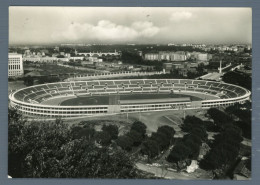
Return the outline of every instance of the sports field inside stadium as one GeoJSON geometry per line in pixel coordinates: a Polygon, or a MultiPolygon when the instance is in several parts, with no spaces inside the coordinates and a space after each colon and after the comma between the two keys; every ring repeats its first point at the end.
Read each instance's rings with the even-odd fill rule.
{"type": "MultiPolygon", "coordinates": [[[[155,94],[149,93],[145,93],[143,94],[120,94],[120,99],[122,102],[126,102],[128,100],[132,102],[132,100],[136,100],[136,103],[138,103],[138,101],[147,100],[152,100],[163,101],[163,99],[172,100],[173,102],[177,102],[179,98],[180,100],[180,101],[184,99],[189,99],[192,101],[198,101],[202,99],[194,96],[179,94],[171,94],[167,93],[163,94],[162,93],[158,94],[154,93],[155,94]]],[[[82,96],[74,97],[70,99],[65,100],[61,102],[60,101],[60,105],[65,106],[71,106],[94,105],[105,105],[109,104],[109,95],[98,95],[93,96],[82,96]]]]}

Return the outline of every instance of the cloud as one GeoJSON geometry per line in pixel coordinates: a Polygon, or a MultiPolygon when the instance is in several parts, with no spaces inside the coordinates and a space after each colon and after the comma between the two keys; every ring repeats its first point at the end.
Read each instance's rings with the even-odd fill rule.
{"type": "Polygon", "coordinates": [[[87,23],[76,23],[70,24],[66,30],[59,32],[54,32],[52,35],[52,39],[58,41],[83,41],[81,40],[88,41],[92,41],[96,40],[103,41],[133,41],[137,39],[142,37],[147,38],[152,37],[158,33],[160,29],[152,24],[154,23],[143,21],[145,22],[137,21],[139,22],[134,22],[129,26],[119,25],[108,20],[101,20],[95,25],[87,23]]]}
{"type": "Polygon", "coordinates": [[[188,20],[192,18],[193,16],[194,15],[190,12],[186,11],[179,11],[172,13],[170,17],[170,20],[176,22],[178,22],[188,20]]]}
{"type": "Polygon", "coordinates": [[[145,21],[143,22],[139,21],[132,23],[132,28],[138,31],[139,31],[139,36],[147,37],[149,37],[147,38],[152,37],[157,34],[160,30],[158,27],[154,26],[152,22],[145,21]]]}

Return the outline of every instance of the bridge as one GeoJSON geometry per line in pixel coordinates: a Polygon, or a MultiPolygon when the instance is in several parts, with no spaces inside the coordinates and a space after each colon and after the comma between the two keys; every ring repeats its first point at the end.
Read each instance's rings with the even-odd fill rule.
{"type": "Polygon", "coordinates": [[[121,54],[115,50],[115,52],[86,52],[76,53],[79,55],[90,56],[88,57],[96,56],[100,57],[105,56],[118,56],[121,54]]]}

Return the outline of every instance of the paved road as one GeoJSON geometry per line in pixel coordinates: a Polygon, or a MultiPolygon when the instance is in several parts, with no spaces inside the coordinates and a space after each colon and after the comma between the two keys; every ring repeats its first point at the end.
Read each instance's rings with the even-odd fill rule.
{"type": "Polygon", "coordinates": [[[200,169],[193,173],[179,172],[170,171],[164,168],[165,167],[155,166],[149,166],[146,164],[140,163],[136,163],[137,168],[144,171],[155,174],[155,176],[164,178],[169,179],[177,179],[186,180],[203,179],[212,179],[211,173],[200,169]]]}

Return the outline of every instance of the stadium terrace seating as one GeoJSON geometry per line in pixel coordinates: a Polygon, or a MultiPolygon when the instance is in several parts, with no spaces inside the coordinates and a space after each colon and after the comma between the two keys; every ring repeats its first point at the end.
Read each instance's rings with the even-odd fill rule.
{"type": "Polygon", "coordinates": [[[167,82],[173,84],[171,83],[178,84],[179,84],[179,80],[169,79],[171,80],[167,80],[167,82]]]}
{"type": "Polygon", "coordinates": [[[33,94],[36,94],[37,96],[42,95],[46,93],[46,92],[42,90],[40,91],[39,91],[33,94]]]}
{"type": "Polygon", "coordinates": [[[73,86],[72,89],[75,90],[81,90],[81,87],[79,87],[73,86]]]}
{"type": "Polygon", "coordinates": [[[140,85],[144,88],[150,88],[151,86],[151,84],[142,84],[140,85]]]}
{"type": "Polygon", "coordinates": [[[95,89],[103,89],[107,87],[104,85],[95,85],[95,87],[94,85],[95,89]]]}
{"type": "Polygon", "coordinates": [[[220,84],[216,82],[210,82],[210,81],[205,84],[208,86],[218,86],[220,84]]]}
{"type": "Polygon", "coordinates": [[[193,83],[194,84],[205,85],[207,83],[204,81],[198,81],[194,80],[193,83]]]}
{"type": "Polygon", "coordinates": [[[56,83],[54,84],[48,84],[46,85],[50,88],[48,89],[55,89],[61,87],[60,84],[56,83]]]}
{"type": "Polygon", "coordinates": [[[106,92],[115,92],[117,90],[113,89],[106,89],[106,92]]]}
{"type": "Polygon", "coordinates": [[[75,86],[86,86],[86,82],[75,82],[75,86]]]}
{"type": "Polygon", "coordinates": [[[68,87],[63,87],[58,89],[59,92],[63,91],[67,91],[71,89],[68,87]]]}
{"type": "Polygon", "coordinates": [[[33,87],[34,90],[39,91],[43,89],[49,89],[49,87],[47,85],[43,84],[42,85],[36,86],[33,87]]]}
{"type": "Polygon", "coordinates": [[[237,93],[230,91],[225,91],[226,93],[225,94],[231,98],[234,98],[238,96],[237,93]]]}
{"type": "Polygon", "coordinates": [[[78,93],[89,93],[87,91],[83,89],[84,90],[80,90],[76,92],[78,93]]]}
{"type": "Polygon", "coordinates": [[[166,84],[168,82],[164,79],[160,79],[156,80],[157,84],[162,84],[160,83],[166,84]]]}
{"type": "Polygon", "coordinates": [[[67,87],[71,85],[72,84],[65,82],[67,83],[61,83],[62,87],[67,87]]]}
{"type": "MultiPolygon", "coordinates": [[[[230,85],[230,86],[225,89],[227,90],[233,91],[237,88],[235,86],[230,85]]],[[[220,89],[221,89],[221,88],[220,87],[220,89]]]]}
{"type": "Polygon", "coordinates": [[[59,93],[55,93],[51,94],[53,97],[58,96],[61,94],[59,93]]]}
{"type": "Polygon", "coordinates": [[[213,87],[209,87],[210,90],[219,91],[220,91],[220,88],[215,87],[211,86],[213,87]]]}
{"type": "Polygon", "coordinates": [[[192,81],[187,79],[181,79],[180,82],[182,84],[186,84],[184,83],[188,84],[192,84],[192,81]]]}
{"type": "Polygon", "coordinates": [[[34,103],[41,102],[49,98],[57,96],[65,96],[80,93],[85,94],[94,93],[100,94],[104,93],[105,94],[114,93],[118,92],[118,93],[145,92],[147,93],[161,91],[165,92],[178,91],[195,91],[208,94],[217,95],[221,98],[234,98],[242,96],[248,93],[248,91],[240,87],[233,85],[229,84],[210,81],[183,79],[133,79],[127,80],[118,80],[112,81],[104,80],[84,82],[76,81],[78,82],[61,82],[48,84],[44,84],[25,88],[14,93],[14,98],[17,100],[24,101],[28,103],[34,103]],[[221,94],[222,91],[225,94],[221,94]],[[185,81],[187,83],[185,86],[185,81]]]}
{"type": "Polygon", "coordinates": [[[156,83],[156,80],[145,80],[145,82],[144,80],[145,84],[151,84],[152,82],[152,84],[156,83]]]}
{"type": "Polygon", "coordinates": [[[67,92],[69,91],[64,92],[66,91],[62,92],[59,92],[60,95],[64,96],[69,93],[67,92]]]}
{"type": "Polygon", "coordinates": [[[48,89],[50,90],[45,90],[47,93],[52,94],[57,93],[57,90],[55,89],[48,89]]]}
{"type": "Polygon", "coordinates": [[[136,88],[139,87],[137,84],[132,84],[134,85],[128,85],[128,87],[136,88]]]}
{"type": "Polygon", "coordinates": [[[99,81],[100,83],[100,85],[114,85],[114,82],[112,81],[99,81]]]}
{"type": "Polygon", "coordinates": [[[167,84],[163,84],[164,87],[171,87],[172,89],[173,85],[174,84],[168,83],[167,84]]]}
{"type": "Polygon", "coordinates": [[[136,79],[132,80],[129,82],[132,84],[144,84],[144,80],[134,80],[136,79]]]}
{"type": "Polygon", "coordinates": [[[109,88],[115,89],[119,87],[116,85],[108,85],[108,89],[109,88]]]}
{"type": "Polygon", "coordinates": [[[47,94],[47,95],[34,99],[39,102],[43,101],[43,99],[47,99],[53,96],[47,94]]]}
{"type": "Polygon", "coordinates": [[[208,89],[209,87],[210,86],[200,85],[197,87],[203,89],[208,89]]]}
{"type": "Polygon", "coordinates": [[[30,89],[24,89],[23,92],[27,93],[25,94],[29,94],[37,91],[34,89],[28,88],[30,89]]]}
{"type": "Polygon", "coordinates": [[[174,88],[178,88],[181,87],[185,88],[185,84],[174,84],[174,88]]]}
{"type": "Polygon", "coordinates": [[[95,85],[93,86],[99,85],[99,82],[97,81],[88,81],[87,84],[89,86],[95,85]]]}
{"type": "Polygon", "coordinates": [[[227,84],[221,84],[217,86],[220,88],[226,89],[231,86],[227,84]]]}
{"type": "Polygon", "coordinates": [[[241,96],[247,93],[246,92],[244,89],[236,88],[236,90],[235,90],[239,96],[241,96]]]}
{"type": "Polygon", "coordinates": [[[119,85],[124,84],[130,84],[129,80],[123,81],[116,81],[118,80],[115,81],[114,80],[115,84],[119,85]]]}

